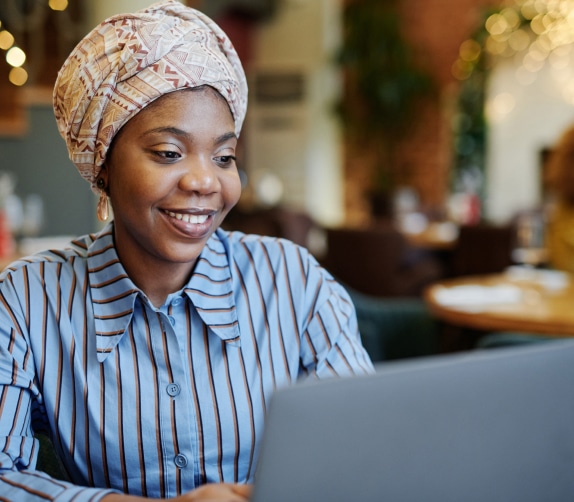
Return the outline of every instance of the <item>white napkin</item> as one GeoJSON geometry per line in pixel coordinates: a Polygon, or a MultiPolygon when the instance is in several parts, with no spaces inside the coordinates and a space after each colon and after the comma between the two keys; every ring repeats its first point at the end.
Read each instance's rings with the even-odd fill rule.
{"type": "Polygon", "coordinates": [[[511,285],[484,286],[480,285],[460,285],[462,286],[442,287],[438,288],[434,293],[435,299],[438,303],[445,306],[467,308],[478,308],[491,305],[519,303],[522,298],[522,292],[519,287],[511,285]]]}
{"type": "Polygon", "coordinates": [[[570,280],[570,275],[560,270],[538,269],[522,266],[511,266],[506,269],[505,274],[510,280],[517,281],[528,281],[536,283],[542,286],[549,291],[558,291],[568,287],[570,280]]]}

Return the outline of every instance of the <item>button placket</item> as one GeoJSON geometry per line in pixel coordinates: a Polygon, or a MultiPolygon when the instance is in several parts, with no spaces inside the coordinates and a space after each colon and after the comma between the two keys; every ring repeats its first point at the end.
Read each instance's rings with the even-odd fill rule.
{"type": "MultiPolygon", "coordinates": [[[[157,359],[169,361],[163,369],[161,376],[161,387],[160,412],[162,416],[160,421],[162,430],[167,438],[176,434],[177,441],[168,441],[163,445],[162,450],[166,463],[166,474],[171,482],[175,483],[177,472],[186,472],[185,480],[182,485],[189,491],[196,477],[195,470],[195,442],[188,424],[194,421],[193,407],[187,387],[189,369],[182,349],[185,350],[185,337],[181,337],[179,332],[185,333],[185,302],[181,301],[176,309],[167,304],[154,311],[156,316],[149,316],[156,321],[155,330],[160,327],[163,333],[158,337],[152,337],[154,346],[158,349],[157,359]],[[176,414],[178,418],[174,431],[172,414],[176,414]]],[[[170,304],[178,303],[174,300],[170,304]]]]}

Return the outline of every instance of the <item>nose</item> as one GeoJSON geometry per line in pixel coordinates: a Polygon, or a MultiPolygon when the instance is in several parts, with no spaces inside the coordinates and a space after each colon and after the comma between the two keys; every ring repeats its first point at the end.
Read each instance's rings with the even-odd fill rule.
{"type": "Polygon", "coordinates": [[[219,180],[216,173],[216,167],[213,163],[210,158],[195,157],[189,159],[185,166],[185,169],[179,181],[180,188],[185,191],[195,192],[203,195],[215,192],[219,187],[219,180]]]}

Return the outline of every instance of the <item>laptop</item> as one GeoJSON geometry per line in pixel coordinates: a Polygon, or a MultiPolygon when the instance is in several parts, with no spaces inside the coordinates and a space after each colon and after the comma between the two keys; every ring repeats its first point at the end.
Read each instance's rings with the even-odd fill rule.
{"type": "Polygon", "coordinates": [[[574,341],[553,341],[533,345],[387,363],[377,366],[377,374],[302,384],[276,391],[271,399],[254,482],[253,502],[422,502],[546,502],[574,500],[574,341]]]}

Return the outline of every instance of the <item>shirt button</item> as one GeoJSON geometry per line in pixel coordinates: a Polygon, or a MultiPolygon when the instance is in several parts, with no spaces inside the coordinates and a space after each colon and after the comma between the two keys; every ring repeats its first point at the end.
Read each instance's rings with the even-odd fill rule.
{"type": "Polygon", "coordinates": [[[179,298],[175,298],[172,303],[173,306],[177,306],[181,304],[183,300],[182,298],[178,297],[179,298]]]}
{"type": "Polygon", "coordinates": [[[176,323],[176,321],[174,317],[172,316],[168,316],[170,322],[173,327],[176,323]]]}
{"type": "Polygon", "coordinates": [[[185,455],[181,454],[179,454],[175,456],[174,461],[175,465],[179,468],[183,468],[187,466],[188,461],[185,455]]]}
{"type": "Polygon", "coordinates": [[[172,397],[178,396],[180,392],[180,388],[179,384],[175,383],[172,383],[167,386],[167,393],[172,397]]]}

